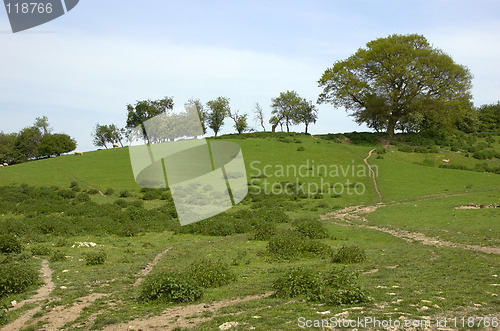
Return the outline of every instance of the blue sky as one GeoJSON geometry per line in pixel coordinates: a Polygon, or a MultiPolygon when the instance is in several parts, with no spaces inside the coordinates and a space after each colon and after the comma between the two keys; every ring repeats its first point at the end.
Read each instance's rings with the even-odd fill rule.
{"type": "MultiPolygon", "coordinates": [[[[93,150],[90,133],[96,123],[125,125],[127,104],[147,98],[155,99],[172,95],[177,106],[181,106],[191,97],[199,98],[205,103],[219,96],[230,97],[232,109],[250,113],[258,101],[269,120],[271,99],[286,90],[296,90],[300,96],[316,101],[320,90],[316,84],[323,72],[336,61],[344,59],[371,40],[395,33],[401,34],[414,33],[423,34],[434,46],[443,50],[472,71],[474,105],[493,103],[500,99],[500,37],[500,1],[426,1],[268,1],[113,1],[82,0],[74,9],[58,19],[26,31],[12,34],[5,9],[0,7],[0,131],[14,132],[32,124],[37,116],[47,116],[55,132],[66,132],[77,140],[79,150],[93,150]]],[[[309,129],[313,133],[364,131],[366,127],[357,125],[342,109],[335,109],[330,105],[319,105],[319,121],[309,129]]],[[[234,132],[231,121],[227,120],[222,133],[234,132]]],[[[304,128],[298,125],[294,130],[300,131],[304,128]]]]}

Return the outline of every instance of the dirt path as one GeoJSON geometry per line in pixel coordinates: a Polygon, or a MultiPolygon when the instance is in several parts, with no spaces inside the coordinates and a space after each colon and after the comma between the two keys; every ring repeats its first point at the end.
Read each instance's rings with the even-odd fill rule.
{"type": "Polygon", "coordinates": [[[203,317],[199,315],[205,312],[215,313],[222,308],[245,302],[269,297],[273,292],[268,292],[268,293],[230,300],[225,300],[207,304],[202,303],[184,306],[180,306],[167,309],[160,315],[147,318],[141,318],[128,322],[109,326],[104,329],[108,331],[137,330],[171,330],[176,327],[192,327],[198,324],[211,320],[213,317],[203,317]]]}
{"type": "MultiPolygon", "coordinates": [[[[44,300],[48,300],[55,286],[52,280],[52,271],[49,266],[49,262],[46,260],[42,260],[42,266],[40,270],[41,277],[44,283],[38,290],[36,294],[30,298],[21,302],[17,304],[12,308],[8,311],[13,311],[22,307],[27,304],[40,302],[44,300]]],[[[34,314],[41,310],[41,306],[37,306],[24,312],[15,320],[8,324],[4,326],[0,329],[1,331],[5,331],[18,330],[24,327],[26,322],[31,319],[34,314]]]]}
{"type": "Polygon", "coordinates": [[[161,259],[172,247],[170,247],[165,249],[161,252],[156,255],[152,262],[149,263],[144,269],[139,272],[137,276],[138,276],[137,280],[134,282],[133,287],[136,287],[140,285],[148,274],[152,271],[154,267],[158,264],[161,259]]]}
{"type": "Polygon", "coordinates": [[[402,239],[408,242],[417,241],[425,245],[440,247],[451,247],[477,251],[490,254],[500,254],[500,247],[487,247],[475,245],[470,245],[452,242],[432,237],[429,237],[424,234],[417,232],[410,232],[405,230],[393,229],[371,225],[355,223],[356,222],[368,222],[361,214],[370,213],[385,205],[381,204],[380,205],[368,206],[350,206],[321,216],[321,220],[326,220],[333,221],[335,224],[359,227],[383,232],[402,239]]]}
{"type": "Polygon", "coordinates": [[[89,295],[78,299],[71,307],[59,306],[53,308],[46,313],[43,317],[34,320],[29,324],[33,325],[41,321],[47,322],[44,325],[43,330],[57,330],[64,326],[66,323],[71,322],[77,319],[80,315],[84,308],[88,307],[95,301],[100,298],[106,297],[111,294],[97,293],[93,293],[89,295]]]}
{"type": "Polygon", "coordinates": [[[364,163],[367,165],[370,170],[372,174],[372,178],[376,192],[377,192],[379,199],[379,203],[382,203],[382,196],[378,188],[375,171],[373,170],[371,166],[368,162],[368,160],[376,149],[377,148],[373,148],[373,149],[369,151],[369,153],[367,157],[363,159],[364,163]]]}

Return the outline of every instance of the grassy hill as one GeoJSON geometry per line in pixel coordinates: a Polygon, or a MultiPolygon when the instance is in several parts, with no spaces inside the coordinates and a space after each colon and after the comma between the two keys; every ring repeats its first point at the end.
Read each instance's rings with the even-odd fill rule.
{"type": "MultiPolygon", "coordinates": [[[[419,321],[423,327],[441,317],[498,316],[498,275],[500,236],[497,205],[500,201],[500,174],[440,168],[443,163],[466,164],[469,169],[485,161],[489,167],[496,167],[499,159],[477,160],[445,147],[436,147],[432,153],[407,153],[394,146],[383,148],[375,143],[338,143],[326,136],[316,137],[300,134],[266,134],[228,135],[220,138],[238,143],[243,151],[250,193],[242,203],[218,216],[182,227],[178,223],[169,190],[142,189],[134,181],[127,148],[117,148],[30,162],[0,169],[0,275],[3,280],[13,276],[8,269],[17,264],[34,271],[47,261],[52,273],[53,291],[18,309],[0,309],[0,321],[8,329],[23,318],[32,329],[57,328],[105,329],[114,325],[123,329],[157,327],[164,325],[218,330],[225,322],[238,322],[236,329],[297,329],[301,317],[311,320],[338,318],[353,319],[368,317],[404,321],[419,321]],[[365,159],[374,170],[380,199],[365,159]],[[72,304],[73,315],[63,308],[72,304]],[[90,247],[81,247],[82,243],[96,243],[90,247]],[[157,293],[164,293],[166,297],[156,298],[157,293]],[[56,315],[64,317],[54,323],[56,315]]],[[[42,282],[33,280],[20,289],[0,279],[0,297],[6,305],[13,300],[19,302],[33,295],[42,282]]]]}

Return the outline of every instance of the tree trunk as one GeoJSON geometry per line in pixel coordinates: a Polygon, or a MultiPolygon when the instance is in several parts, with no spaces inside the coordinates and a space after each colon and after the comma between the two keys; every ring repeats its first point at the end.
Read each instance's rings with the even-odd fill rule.
{"type": "Polygon", "coordinates": [[[287,118],[286,123],[287,133],[289,133],[289,122],[287,118]]]}
{"type": "Polygon", "coordinates": [[[277,127],[279,123],[278,122],[272,125],[272,132],[275,132],[276,131],[276,127],[277,127]]]}
{"type": "Polygon", "coordinates": [[[307,135],[308,131],[308,124],[306,121],[305,126],[305,132],[307,135]]]}
{"type": "Polygon", "coordinates": [[[386,133],[392,138],[394,137],[394,133],[396,122],[397,121],[393,118],[390,118],[388,122],[387,131],[386,133]]]}

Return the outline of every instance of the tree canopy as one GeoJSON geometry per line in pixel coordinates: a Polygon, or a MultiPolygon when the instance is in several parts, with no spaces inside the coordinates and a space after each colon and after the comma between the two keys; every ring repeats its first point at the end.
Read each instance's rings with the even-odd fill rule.
{"type": "MultiPolygon", "coordinates": [[[[172,110],[174,105],[173,98],[167,96],[162,99],[156,100],[145,100],[136,102],[135,107],[128,103],[127,108],[128,113],[127,118],[126,127],[131,130],[138,126],[143,124],[147,120],[152,118],[158,115],[167,113],[167,111],[172,110]]],[[[145,139],[149,139],[148,138],[145,128],[143,126],[143,135],[145,139]]]]}
{"type": "Polygon", "coordinates": [[[337,107],[344,107],[355,119],[357,123],[364,123],[377,130],[384,130],[392,136],[396,127],[403,128],[409,125],[432,125],[441,127],[450,125],[463,117],[470,107],[472,75],[466,67],[455,63],[452,58],[440,50],[432,47],[425,37],[416,34],[404,35],[393,35],[386,38],[381,38],[368,42],[365,48],[361,48],[346,60],[339,61],[326,70],[318,82],[323,91],[319,96],[318,103],[330,103],[337,107]]]}
{"type": "Polygon", "coordinates": [[[213,100],[207,102],[207,107],[211,110],[207,114],[206,121],[208,125],[214,132],[216,137],[221,128],[224,124],[224,120],[230,113],[230,108],[229,103],[231,99],[223,97],[218,97],[217,99],[213,100]]]}

